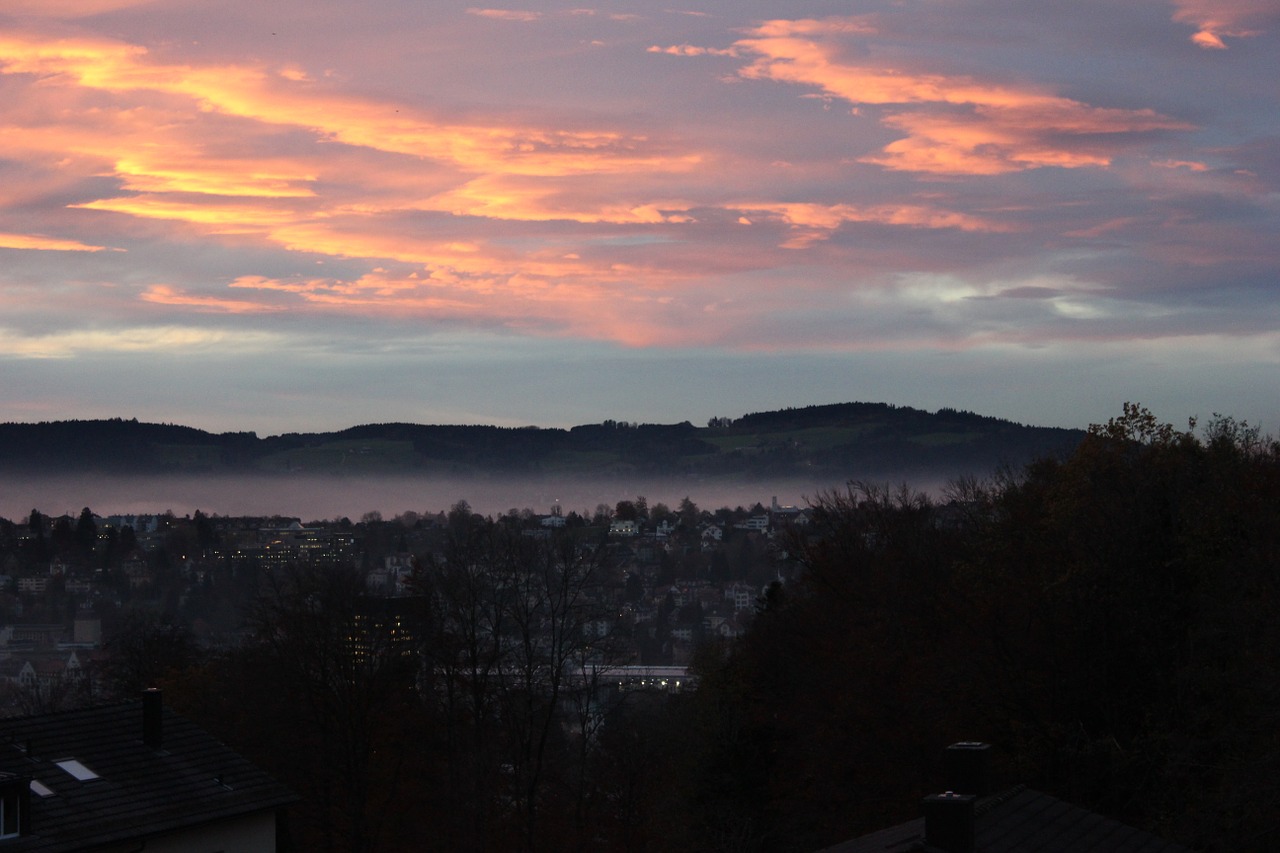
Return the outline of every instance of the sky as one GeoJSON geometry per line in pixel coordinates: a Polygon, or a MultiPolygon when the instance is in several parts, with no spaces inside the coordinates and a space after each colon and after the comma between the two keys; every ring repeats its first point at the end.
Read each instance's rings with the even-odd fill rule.
{"type": "Polygon", "coordinates": [[[1230,414],[1275,433],[1280,423],[1280,10],[1275,0],[1075,0],[1069,4],[987,0],[709,0],[672,6],[643,2],[480,6],[441,0],[6,0],[0,7],[0,422],[120,417],[266,435],[386,422],[567,426],[610,419],[662,424],[848,400],[965,409],[1031,424],[1080,427],[1119,415],[1126,400],[1144,403],[1166,422],[1230,414]]]}

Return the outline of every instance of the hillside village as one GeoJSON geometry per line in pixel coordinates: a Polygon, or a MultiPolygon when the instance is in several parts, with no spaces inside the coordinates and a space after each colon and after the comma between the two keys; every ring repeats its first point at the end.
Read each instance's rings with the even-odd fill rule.
{"type": "MultiPolygon", "coordinates": [[[[286,517],[176,516],[172,513],[100,516],[85,508],[79,516],[49,517],[37,511],[21,521],[0,520],[0,698],[4,713],[23,713],[76,706],[109,697],[118,686],[121,661],[140,626],[164,629],[204,650],[233,647],[244,638],[245,617],[265,579],[296,566],[356,568],[362,572],[370,599],[414,596],[416,572],[445,549],[451,527],[474,515],[464,500],[446,512],[402,514],[388,520],[373,512],[358,520],[307,521],[286,517]]],[[[705,512],[686,498],[674,509],[639,498],[587,512],[512,510],[492,522],[539,541],[569,533],[582,549],[595,551],[603,571],[582,596],[595,615],[581,626],[585,640],[611,638],[612,664],[684,667],[704,640],[740,636],[770,583],[786,580],[792,571],[783,533],[809,524],[808,510],[776,503],[705,512]]]]}

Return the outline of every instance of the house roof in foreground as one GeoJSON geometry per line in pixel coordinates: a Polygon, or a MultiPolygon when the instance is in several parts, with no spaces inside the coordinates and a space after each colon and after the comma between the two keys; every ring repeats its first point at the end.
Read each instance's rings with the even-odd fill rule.
{"type": "MultiPolygon", "coordinates": [[[[974,829],[975,850],[985,853],[1076,853],[1087,850],[1093,853],[1188,853],[1188,848],[1023,786],[979,799],[975,806],[974,829]]],[[[915,853],[932,849],[925,846],[925,821],[921,818],[827,848],[823,853],[915,853]]]]}
{"type": "Polygon", "coordinates": [[[158,749],[144,743],[143,701],[129,702],[27,717],[0,719],[0,771],[31,778],[28,834],[0,841],[0,853],[26,853],[85,850],[126,840],[147,838],[295,803],[296,795],[201,728],[166,707],[160,713],[162,737],[158,749]],[[96,778],[85,778],[79,768],[84,767],[96,778]]]}

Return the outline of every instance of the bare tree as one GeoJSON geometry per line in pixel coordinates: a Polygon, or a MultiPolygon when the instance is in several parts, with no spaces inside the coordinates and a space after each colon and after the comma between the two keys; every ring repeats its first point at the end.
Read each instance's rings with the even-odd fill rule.
{"type": "Polygon", "coordinates": [[[430,647],[432,692],[444,718],[459,811],[470,815],[469,837],[476,847],[496,831],[506,833],[501,843],[532,850],[539,845],[541,815],[552,801],[566,808],[583,791],[579,777],[573,772],[569,736],[590,726],[577,711],[591,704],[583,692],[599,687],[598,665],[606,660],[606,650],[588,634],[587,624],[599,617],[605,600],[599,588],[603,555],[567,533],[547,538],[526,536],[506,525],[472,522],[458,527],[441,557],[422,562],[416,583],[431,598],[435,631],[430,647]]]}

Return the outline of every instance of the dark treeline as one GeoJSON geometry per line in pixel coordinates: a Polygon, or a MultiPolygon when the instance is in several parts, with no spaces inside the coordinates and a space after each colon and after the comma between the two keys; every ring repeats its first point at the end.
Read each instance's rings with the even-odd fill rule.
{"type": "Polygon", "coordinates": [[[1126,406],[1123,416],[1092,429],[1072,453],[955,486],[940,500],[901,487],[855,486],[815,498],[810,526],[776,534],[771,552],[786,580],[767,586],[744,636],[705,643],[695,657],[696,691],[619,690],[601,668],[632,662],[641,637],[592,630],[632,599],[632,580],[614,560],[605,528],[577,525],[533,537],[515,513],[493,520],[455,504],[433,548],[417,557],[409,596],[371,598],[358,565],[301,565],[252,573],[242,643],[215,651],[199,648],[172,619],[126,620],[111,641],[107,675],[116,694],[159,684],[173,704],[294,788],[303,799],[290,818],[295,849],[331,851],[467,850],[808,851],[915,817],[919,798],[941,784],[940,749],[960,739],[992,743],[997,784],[1023,783],[1201,850],[1270,850],[1280,837],[1280,445],[1228,417],[1185,432],[1160,423],[1141,407],[1126,406]]]}
{"type": "Polygon", "coordinates": [[[905,490],[856,489],[819,500],[816,529],[799,550],[807,571],[799,584],[774,591],[743,643],[708,659],[699,696],[702,809],[690,819],[704,822],[706,838],[744,838],[755,849],[804,850],[914,817],[917,800],[942,778],[936,765],[942,746],[961,739],[986,740],[998,749],[1002,781],[1029,783],[1079,804],[1205,850],[1270,850],[1280,844],[1280,706],[1276,698],[1280,658],[1280,448],[1243,424],[1217,418],[1200,437],[1161,424],[1139,407],[1127,406],[1124,416],[1094,430],[1072,456],[1042,461],[986,484],[962,483],[944,507],[905,490]]]}
{"type": "Polygon", "coordinates": [[[567,429],[468,425],[369,424],[329,433],[291,433],[263,438],[244,432],[215,434],[183,426],[140,423],[126,419],[0,424],[0,470],[38,473],[99,471],[129,473],[261,471],[281,475],[300,473],[541,474],[634,473],[669,476],[822,476],[825,482],[840,482],[851,472],[917,472],[922,476],[951,476],[989,470],[1001,463],[1021,464],[1034,457],[1068,449],[1080,440],[1082,431],[1035,427],[944,409],[935,413],[878,403],[846,403],[711,419],[705,428],[690,423],[642,424],[611,420],[567,429]]]}

